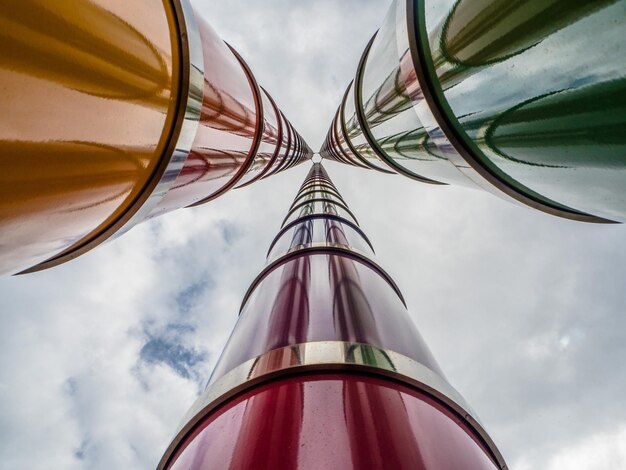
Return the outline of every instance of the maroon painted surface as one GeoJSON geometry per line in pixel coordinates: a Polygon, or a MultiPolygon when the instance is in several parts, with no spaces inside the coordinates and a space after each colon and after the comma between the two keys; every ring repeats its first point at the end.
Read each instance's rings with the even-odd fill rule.
{"type": "Polygon", "coordinates": [[[356,469],[429,470],[485,470],[497,468],[478,439],[460,418],[434,399],[416,390],[395,382],[360,374],[338,373],[325,373],[290,377],[261,385],[233,399],[211,414],[187,439],[170,468],[174,470],[244,469],[273,470],[307,469],[344,470],[356,469]]]}
{"type": "Polygon", "coordinates": [[[321,254],[312,254],[296,258],[275,269],[262,280],[253,292],[244,308],[213,373],[211,382],[246,361],[271,350],[299,343],[315,341],[341,341],[366,343],[403,354],[423,364],[443,376],[436,362],[411,319],[404,305],[392,287],[372,268],[344,256],[321,254]]]}

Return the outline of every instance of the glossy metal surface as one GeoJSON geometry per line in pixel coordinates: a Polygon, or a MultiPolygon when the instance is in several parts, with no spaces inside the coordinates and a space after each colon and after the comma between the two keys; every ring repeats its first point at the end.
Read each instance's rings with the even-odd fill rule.
{"type": "Polygon", "coordinates": [[[506,468],[500,453],[458,393],[448,384],[408,313],[402,295],[390,276],[374,261],[372,248],[355,220],[347,220],[336,211],[345,204],[321,164],[315,162],[301,187],[290,214],[269,250],[266,266],[247,290],[237,322],[202,396],[192,406],[158,467],[163,469],[228,468],[317,468],[321,462],[333,468],[506,468]],[[312,395],[320,400],[302,405],[303,391],[281,390],[279,398],[269,396],[258,408],[248,398],[282,380],[308,384],[310,374],[320,371],[329,377],[333,371],[341,371],[343,377],[376,380],[387,391],[402,388],[438,409],[433,422],[413,412],[415,408],[397,393],[369,390],[368,385],[350,385],[338,391],[328,382],[312,395]],[[335,436],[333,448],[318,431],[300,436],[301,423],[310,422],[319,416],[335,436]],[[436,420],[442,418],[451,418],[444,432],[436,420]],[[221,420],[225,409],[242,410],[221,420]],[[332,412],[322,416],[321,407],[332,412]],[[380,434],[388,425],[393,431],[380,434]]]}
{"type": "Polygon", "coordinates": [[[610,219],[626,220],[626,163],[622,157],[626,144],[622,130],[626,122],[626,76],[623,66],[626,56],[622,46],[626,22],[626,1],[530,1],[516,7],[500,1],[447,1],[440,2],[418,2],[417,17],[421,41],[428,35],[430,41],[423,44],[428,74],[436,76],[435,93],[447,118],[475,157],[491,171],[508,184],[546,204],[560,206],[610,219]],[[493,11],[501,11],[499,16],[493,17],[493,11]]]}
{"type": "Polygon", "coordinates": [[[499,465],[480,435],[459,415],[436,399],[411,387],[363,374],[335,373],[317,373],[308,375],[282,378],[251,389],[231,400],[205,418],[182,443],[170,463],[165,458],[158,467],[190,470],[216,468],[302,469],[307,468],[455,470],[462,468],[480,470],[506,467],[503,462],[499,465]]]}
{"type": "Polygon", "coordinates": [[[338,198],[324,199],[337,192],[321,164],[314,164],[294,203],[296,207],[309,207],[310,213],[283,227],[270,249],[267,266],[253,282],[244,300],[240,317],[202,397],[192,406],[158,468],[251,468],[317,468],[320,463],[335,468],[467,468],[507,468],[495,446],[456,391],[447,383],[409,316],[396,285],[374,261],[356,253],[357,240],[366,241],[356,221],[346,224],[336,212],[327,217],[325,206],[339,208],[338,198]],[[332,447],[318,428],[309,425],[317,420],[333,432],[332,447]],[[294,390],[281,386],[275,395],[276,383],[296,383],[294,390]],[[323,199],[320,207],[307,205],[309,200],[323,199]],[[285,254],[274,261],[272,252],[286,250],[285,254]],[[313,371],[325,371],[323,377],[311,379],[313,371]],[[371,374],[367,376],[352,375],[347,372],[371,374]],[[341,376],[328,372],[339,369],[341,376]],[[380,435],[381,428],[391,430],[380,435]]]}
{"type": "Polygon", "coordinates": [[[46,2],[18,2],[0,12],[3,39],[0,43],[0,83],[3,93],[0,132],[0,245],[0,272],[13,272],[31,266],[96,237],[129,209],[155,175],[169,141],[180,100],[180,56],[177,29],[177,16],[172,3],[154,0],[140,6],[121,1],[60,3],[52,9],[46,2]],[[85,30],[86,22],[93,26],[85,30]]]}
{"type": "Polygon", "coordinates": [[[284,232],[276,240],[267,258],[270,263],[282,256],[304,248],[313,247],[342,247],[357,254],[373,261],[374,252],[371,246],[363,237],[361,231],[353,228],[352,224],[343,223],[344,219],[340,217],[329,219],[313,218],[309,215],[299,219],[299,223],[290,223],[290,229],[284,232]]]}
{"type": "MultiPolygon", "coordinates": [[[[362,137],[377,156],[395,170],[411,178],[424,183],[433,184],[445,184],[423,176],[414,171],[410,171],[404,166],[397,164],[395,159],[386,152],[381,144],[373,134],[368,121],[365,109],[366,105],[363,93],[363,85],[365,70],[368,60],[372,44],[376,40],[377,34],[370,42],[363,53],[357,69],[355,80],[352,87],[354,91],[353,97],[355,102],[355,117],[351,119],[358,121],[358,128],[362,134],[362,137]]],[[[394,88],[396,94],[404,93],[405,101],[410,103],[410,99],[404,90],[398,90],[394,88]]],[[[375,100],[375,107],[382,105],[375,100]]],[[[380,122],[385,122],[387,119],[382,118],[380,122]]],[[[379,98],[378,94],[380,91],[379,89],[375,98],[379,98]]],[[[398,85],[396,77],[394,84],[398,85]]],[[[395,114],[396,110],[390,111],[395,114]]],[[[380,113],[383,110],[377,109],[380,113]]],[[[407,113],[412,115],[411,111],[407,113]]]]}
{"type": "MultiPolygon", "coordinates": [[[[350,106],[343,117],[345,131],[357,152],[369,158],[374,151],[399,172],[409,176],[418,175],[448,183],[477,186],[510,201],[523,204],[551,214],[580,221],[603,223],[626,219],[626,162],[622,157],[626,147],[621,130],[626,123],[626,75],[622,66],[626,59],[621,45],[626,27],[626,0],[600,0],[595,2],[555,0],[512,3],[504,0],[396,0],[358,69],[355,83],[350,87],[356,95],[356,123],[350,106]]],[[[321,154],[337,160],[338,139],[327,138],[321,154]]]]}

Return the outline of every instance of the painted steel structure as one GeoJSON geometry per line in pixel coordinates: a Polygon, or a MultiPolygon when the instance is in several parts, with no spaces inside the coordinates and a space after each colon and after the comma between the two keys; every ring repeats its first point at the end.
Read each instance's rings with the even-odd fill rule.
{"type": "Polygon", "coordinates": [[[243,61],[190,6],[187,0],[102,0],[53,2],[29,0],[14,2],[0,14],[3,34],[0,43],[0,88],[3,94],[0,110],[0,274],[39,270],[70,260],[110,238],[118,236],[137,223],[175,209],[205,203],[233,187],[245,185],[307,160],[313,153],[243,61]]]}
{"type": "Polygon", "coordinates": [[[626,220],[626,49],[623,45],[626,31],[626,0],[527,0],[516,2],[505,0],[394,0],[383,24],[364,51],[353,82],[348,87],[320,152],[323,157],[361,167],[396,173],[430,184],[458,184],[482,188],[502,197],[551,214],[575,220],[602,223],[626,220]]]}
{"type": "Polygon", "coordinates": [[[503,457],[460,395],[449,385],[409,316],[402,295],[389,275],[375,261],[373,247],[320,163],[314,163],[268,251],[267,264],[246,292],[236,325],[203,394],[191,408],[158,467],[163,470],[238,469],[420,469],[437,470],[506,468],[503,457]]]}

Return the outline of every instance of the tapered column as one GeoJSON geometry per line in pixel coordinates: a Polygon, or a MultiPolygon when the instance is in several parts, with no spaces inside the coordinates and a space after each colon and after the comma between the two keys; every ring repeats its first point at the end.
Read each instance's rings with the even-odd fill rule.
{"type": "Polygon", "coordinates": [[[59,2],[26,0],[13,3],[0,11],[0,219],[0,274],[50,267],[74,258],[150,217],[215,198],[236,185],[243,185],[308,159],[312,153],[269,95],[260,87],[243,60],[192,9],[186,0],[70,0],[59,2]]]}
{"type": "Polygon", "coordinates": [[[622,46],[626,37],[626,0],[529,0],[514,2],[507,0],[394,0],[383,24],[365,50],[352,83],[348,87],[320,152],[325,158],[374,169],[400,173],[421,182],[435,184],[457,184],[481,188],[513,202],[520,203],[551,214],[576,220],[601,223],[626,220],[626,50],[622,46]]]}
{"type": "Polygon", "coordinates": [[[501,455],[460,395],[447,381],[410,318],[399,288],[375,260],[374,250],[355,217],[321,165],[316,162],[308,174],[268,252],[267,263],[245,294],[237,323],[202,396],[193,404],[158,468],[178,470],[221,469],[307,469],[330,468],[353,469],[486,469],[507,468],[501,455]]]}

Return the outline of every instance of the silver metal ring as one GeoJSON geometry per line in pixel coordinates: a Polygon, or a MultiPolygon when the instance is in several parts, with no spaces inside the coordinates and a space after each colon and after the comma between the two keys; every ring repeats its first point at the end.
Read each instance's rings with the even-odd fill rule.
{"type": "Polygon", "coordinates": [[[209,384],[203,393],[191,407],[183,419],[182,424],[161,460],[157,469],[165,469],[186,437],[210,413],[233,396],[267,381],[281,377],[311,371],[348,370],[368,373],[390,378],[413,387],[434,397],[445,404],[464,420],[466,424],[476,432],[489,450],[501,469],[507,469],[504,459],[476,416],[464,399],[444,378],[421,363],[396,352],[367,344],[336,341],[322,341],[298,344],[273,350],[245,362],[209,384]]]}

